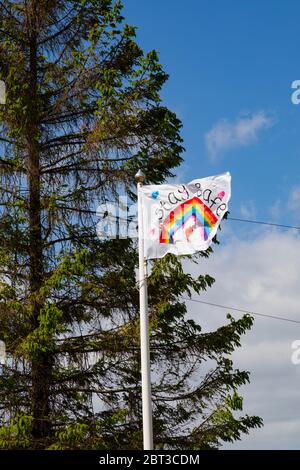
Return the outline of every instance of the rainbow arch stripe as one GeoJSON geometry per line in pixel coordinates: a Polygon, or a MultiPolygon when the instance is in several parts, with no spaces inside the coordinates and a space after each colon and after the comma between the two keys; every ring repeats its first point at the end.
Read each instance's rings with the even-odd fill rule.
{"type": "Polygon", "coordinates": [[[162,226],[160,238],[160,243],[169,244],[174,244],[174,238],[177,231],[182,228],[188,241],[196,227],[203,227],[203,238],[206,242],[210,233],[216,224],[218,219],[214,213],[196,196],[188,200],[177,206],[174,210],[170,212],[168,216],[163,223],[162,226]]]}

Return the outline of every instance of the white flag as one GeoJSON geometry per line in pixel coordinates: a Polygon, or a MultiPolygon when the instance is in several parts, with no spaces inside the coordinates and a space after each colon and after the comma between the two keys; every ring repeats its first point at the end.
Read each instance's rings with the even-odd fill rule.
{"type": "Polygon", "coordinates": [[[221,220],[228,209],[228,204],[231,194],[231,177],[229,173],[194,180],[187,184],[175,185],[146,185],[139,188],[142,205],[142,219],[144,239],[144,254],[146,259],[160,258],[169,253],[180,255],[192,254],[198,251],[206,250],[210,245],[216,233],[221,220]]]}

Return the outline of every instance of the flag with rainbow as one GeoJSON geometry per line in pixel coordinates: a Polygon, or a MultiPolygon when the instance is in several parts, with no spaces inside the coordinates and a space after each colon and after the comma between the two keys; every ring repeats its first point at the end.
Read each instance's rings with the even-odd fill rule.
{"type": "Polygon", "coordinates": [[[229,172],[220,175],[194,180],[187,184],[144,185],[140,188],[142,203],[142,217],[144,240],[144,251],[146,259],[160,258],[169,253],[180,255],[186,255],[205,250],[209,247],[221,221],[228,209],[228,205],[231,195],[231,177],[229,172]]]}

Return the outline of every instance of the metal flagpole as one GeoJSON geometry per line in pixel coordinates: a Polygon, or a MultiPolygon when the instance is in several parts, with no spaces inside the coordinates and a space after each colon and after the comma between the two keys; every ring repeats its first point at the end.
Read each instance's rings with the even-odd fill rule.
{"type": "Polygon", "coordinates": [[[140,305],[140,333],[141,355],[142,396],[143,431],[144,450],[153,450],[153,437],[152,414],[151,391],[150,360],[149,333],[148,307],[147,284],[147,262],[144,256],[144,242],[142,209],[142,201],[140,191],[145,180],[145,176],[140,169],[135,177],[137,182],[138,202],[138,225],[139,247],[139,283],[140,305]]]}

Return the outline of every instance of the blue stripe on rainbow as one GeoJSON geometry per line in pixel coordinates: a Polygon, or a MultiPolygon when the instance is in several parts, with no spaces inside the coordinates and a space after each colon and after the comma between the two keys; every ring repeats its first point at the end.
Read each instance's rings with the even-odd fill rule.
{"type": "Polygon", "coordinates": [[[168,216],[163,223],[160,238],[160,243],[170,244],[174,244],[174,238],[176,231],[182,228],[185,232],[186,237],[188,240],[196,227],[203,227],[203,236],[204,240],[207,240],[211,231],[219,219],[216,216],[198,197],[194,196],[193,198],[177,206],[174,210],[170,212],[168,216]],[[192,218],[192,226],[185,228],[187,224],[192,218]]]}

